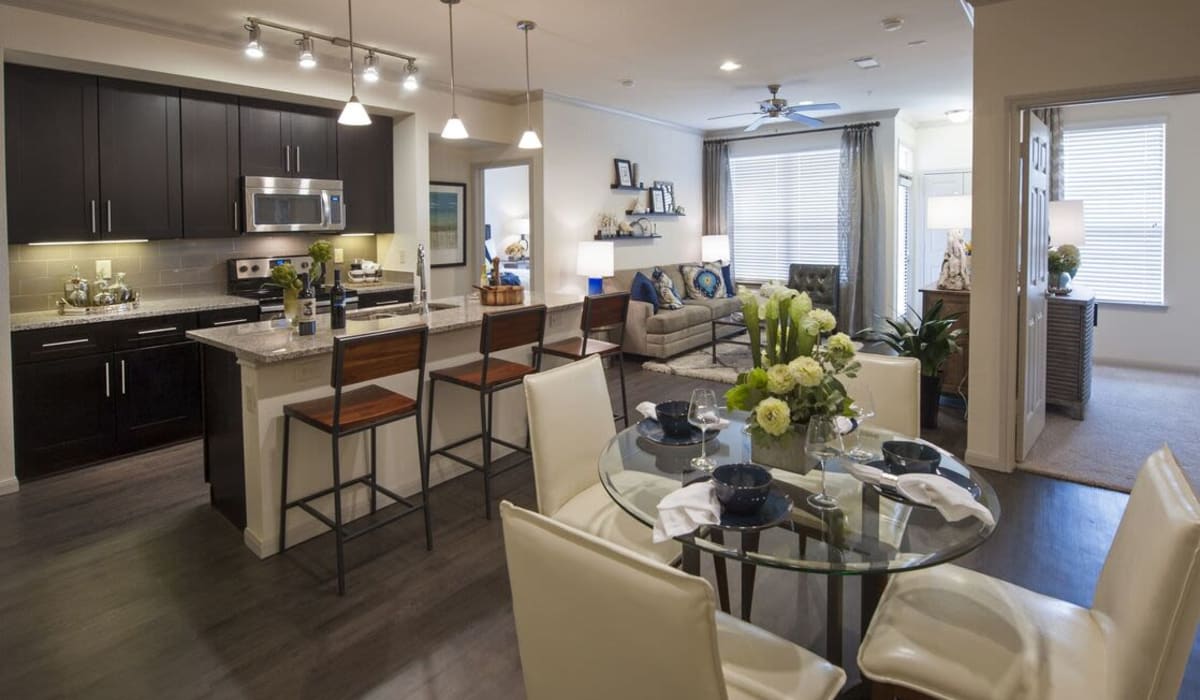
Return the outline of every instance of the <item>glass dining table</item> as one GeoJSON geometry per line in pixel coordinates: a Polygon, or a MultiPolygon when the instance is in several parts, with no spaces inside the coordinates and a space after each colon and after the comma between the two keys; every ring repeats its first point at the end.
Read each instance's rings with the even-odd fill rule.
{"type": "MultiPolygon", "coordinates": [[[[821,491],[821,469],[798,463],[795,470],[771,468],[774,486],[791,500],[791,511],[779,524],[763,529],[723,529],[714,525],[677,538],[683,545],[683,569],[698,576],[701,553],[713,554],[721,608],[730,610],[725,560],[741,562],[741,614],[749,620],[752,605],[755,570],[760,566],[828,576],[826,658],[840,666],[842,657],[843,578],[857,575],[861,580],[861,628],[864,633],[890,574],[939,565],[967,554],[988,539],[996,527],[971,518],[949,523],[936,509],[904,501],[901,495],[884,493],[846,473],[837,459],[826,465],[825,489],[839,504],[835,510],[820,510],[810,507],[807,496],[821,491]]],[[[656,519],[658,502],[669,493],[707,474],[693,470],[689,461],[700,452],[700,446],[670,447],[649,440],[635,424],[615,435],[599,458],[600,480],[610,497],[628,514],[651,528],[656,519]]],[[[707,441],[707,453],[717,464],[753,462],[751,439],[745,428],[746,412],[729,412],[728,423],[707,441]]],[[[989,509],[999,523],[1000,507],[994,490],[981,475],[939,447],[941,469],[955,472],[973,482],[977,500],[989,509]]],[[[911,438],[865,424],[845,439],[877,454],[885,440],[911,438]]]]}

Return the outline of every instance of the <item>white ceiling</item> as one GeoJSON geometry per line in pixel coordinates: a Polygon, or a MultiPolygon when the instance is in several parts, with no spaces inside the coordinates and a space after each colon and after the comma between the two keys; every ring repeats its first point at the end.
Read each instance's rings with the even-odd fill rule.
{"type": "MultiPolygon", "coordinates": [[[[460,86],[513,95],[524,88],[523,43],[515,21],[532,18],[540,26],[530,35],[534,88],[703,129],[725,128],[748,122],[749,118],[706,121],[709,116],[749,111],[766,95],[765,83],[782,82],[781,96],[793,101],[839,102],[844,109],[823,115],[901,108],[915,123],[940,119],[945,111],[970,107],[972,31],[957,0],[739,0],[464,0],[455,7],[456,75],[460,86]],[[860,70],[849,59],[865,55],[876,56],[883,67],[860,70]],[[885,33],[879,22],[890,15],[905,18],[903,29],[885,33]],[[729,74],[717,69],[725,58],[740,62],[744,68],[729,74]],[[636,81],[632,89],[620,85],[625,78],[636,81]],[[907,45],[916,39],[928,42],[918,48],[907,45]]],[[[328,0],[204,0],[200,2],[150,0],[0,0],[8,3],[231,43],[245,42],[241,27],[247,14],[343,37],[346,33],[346,4],[328,0]]],[[[437,0],[355,0],[355,40],[418,56],[423,79],[449,82],[446,6],[437,0]]],[[[264,39],[270,52],[294,55],[289,36],[264,29],[264,39]]],[[[384,61],[385,79],[400,80],[398,63],[384,61]]],[[[318,49],[332,59],[332,46],[318,49]]]]}

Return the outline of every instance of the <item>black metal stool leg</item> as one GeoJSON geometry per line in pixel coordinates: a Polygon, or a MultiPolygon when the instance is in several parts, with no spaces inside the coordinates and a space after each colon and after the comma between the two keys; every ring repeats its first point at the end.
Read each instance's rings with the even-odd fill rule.
{"type": "Polygon", "coordinates": [[[289,461],[290,416],[284,415],[283,442],[283,455],[280,492],[280,511],[279,544],[278,553],[282,553],[286,548],[286,530],[287,496],[289,461]]]}
{"type": "MultiPolygon", "coordinates": [[[[741,598],[741,614],[744,621],[750,621],[754,592],[755,577],[757,568],[754,564],[742,563],[741,568],[742,591],[741,598]]],[[[743,532],[742,537],[743,550],[750,552],[757,552],[760,538],[760,532],[743,532]]]]}
{"type": "MultiPolygon", "coordinates": [[[[427,425],[428,427],[425,434],[426,442],[426,449],[423,455],[427,470],[432,460],[432,454],[434,407],[434,403],[436,384],[436,380],[430,376],[429,385],[429,396],[427,425]]],[[[419,424],[421,418],[419,414],[416,419],[419,424]]]]}
{"type": "Polygon", "coordinates": [[[338,443],[338,437],[335,433],[331,438],[332,454],[334,513],[338,590],[339,595],[345,595],[345,574],[343,548],[344,550],[344,537],[342,513],[340,467],[338,443]]]}
{"type": "Polygon", "coordinates": [[[421,477],[422,505],[425,526],[426,546],[428,551],[432,551],[432,528],[429,497],[429,463],[424,446],[424,437],[422,433],[421,418],[418,411],[415,422],[415,428],[417,441],[419,465],[421,477]]]}
{"type": "Polygon", "coordinates": [[[370,430],[370,470],[371,486],[369,498],[370,498],[370,511],[373,515],[377,509],[377,494],[376,490],[377,478],[377,451],[376,428],[372,427],[370,430]]]}
{"type": "Polygon", "coordinates": [[[485,515],[488,520],[492,520],[492,500],[491,489],[492,467],[492,447],[491,443],[492,431],[492,392],[480,392],[481,427],[482,431],[483,464],[485,507],[485,515]]]}
{"type": "Polygon", "coordinates": [[[621,393],[621,398],[622,416],[624,423],[624,427],[628,428],[629,424],[628,405],[626,391],[626,382],[624,369],[623,352],[618,352],[615,357],[618,365],[621,393]]]}

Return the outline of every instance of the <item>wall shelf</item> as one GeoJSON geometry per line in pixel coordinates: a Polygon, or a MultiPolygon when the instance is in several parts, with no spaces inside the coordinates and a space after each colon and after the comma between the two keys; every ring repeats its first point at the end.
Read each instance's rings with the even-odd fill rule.
{"type": "Polygon", "coordinates": [[[635,186],[610,185],[611,191],[627,192],[644,192],[647,188],[635,186]]]}
{"type": "Polygon", "coordinates": [[[617,236],[603,237],[598,234],[593,238],[598,241],[604,241],[623,242],[633,240],[645,240],[662,238],[662,234],[655,234],[651,235],[633,235],[617,236]]]}
{"type": "Polygon", "coordinates": [[[685,215],[672,212],[649,212],[637,213],[630,210],[626,210],[626,215],[632,217],[680,217],[685,215]]]}

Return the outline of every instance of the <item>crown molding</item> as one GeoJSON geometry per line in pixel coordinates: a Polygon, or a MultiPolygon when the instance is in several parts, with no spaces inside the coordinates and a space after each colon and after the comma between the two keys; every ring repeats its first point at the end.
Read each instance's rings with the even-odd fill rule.
{"type": "MultiPolygon", "coordinates": [[[[566,104],[605,113],[612,114],[668,128],[686,133],[700,136],[704,134],[703,130],[692,127],[679,123],[619,108],[603,105],[579,98],[548,91],[540,91],[543,100],[566,104]]],[[[518,101],[523,101],[523,97],[518,101]]]]}

